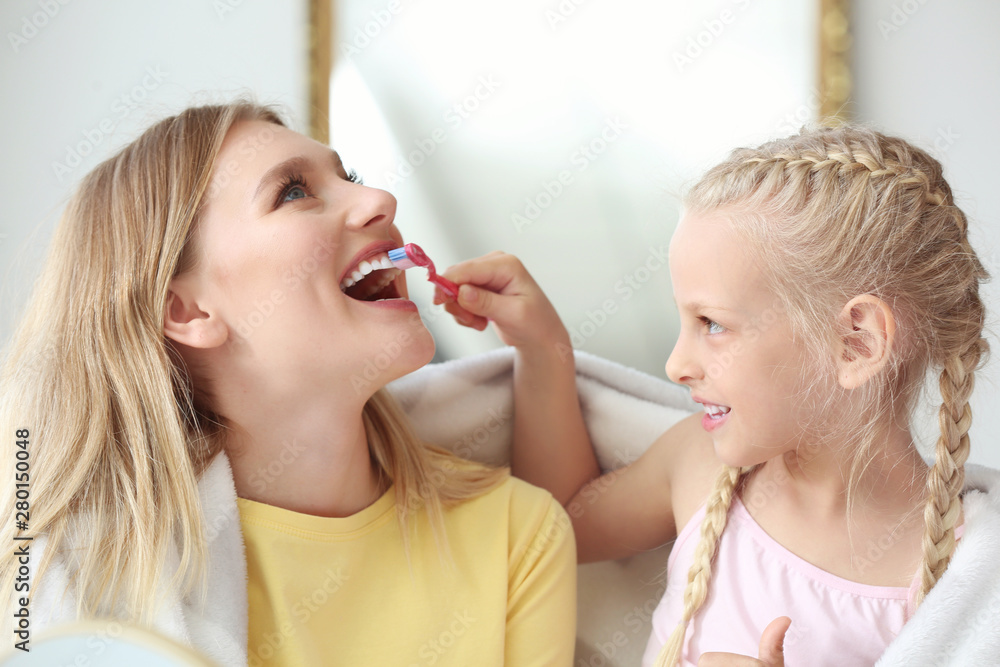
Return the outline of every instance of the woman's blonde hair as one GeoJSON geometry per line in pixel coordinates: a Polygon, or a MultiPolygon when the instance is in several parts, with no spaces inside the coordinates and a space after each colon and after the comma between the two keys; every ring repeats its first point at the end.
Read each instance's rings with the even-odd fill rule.
{"type": "MultiPolygon", "coordinates": [[[[853,297],[870,293],[890,305],[899,327],[887,369],[855,391],[856,421],[839,425],[837,435],[849,434],[858,444],[851,475],[852,484],[871,462],[885,424],[899,414],[911,416],[930,370],[938,370],[942,404],[939,410],[940,433],[926,483],[925,527],[918,605],[945,571],[955,546],[954,529],[960,514],[965,462],[969,455],[970,398],[976,372],[990,350],[983,334],[985,313],[978,286],[989,277],[969,243],[967,218],[955,203],[939,162],[906,141],[860,127],[813,129],[751,149],[738,149],[696,183],[685,200],[691,212],[721,211],[729,216],[774,295],[786,310],[795,336],[811,347],[816,365],[803,374],[831,372],[836,359],[831,354],[846,333],[837,327],[837,315],[853,297]]],[[[659,655],[658,667],[677,664],[688,624],[707,597],[713,559],[732,499],[750,469],[726,468],[719,476],[710,497],[684,595],[682,618],[659,655]]],[[[835,427],[824,423],[817,433],[835,427]]]]}
{"type": "MultiPolygon", "coordinates": [[[[36,576],[38,580],[57,552],[66,558],[77,600],[76,616],[117,616],[150,625],[158,603],[154,595],[172,541],[179,547],[180,563],[169,584],[183,595],[199,587],[204,594],[207,552],[197,481],[224,444],[230,424],[212,410],[209,396],[194,383],[180,356],[163,335],[164,313],[171,278],[190,269],[196,261],[194,234],[223,140],[236,122],[258,120],[286,126],[275,110],[243,99],[229,104],[194,107],[159,122],[83,178],[55,230],[48,257],[4,361],[0,413],[4,434],[27,428],[30,434],[31,535],[45,534],[48,543],[36,576]]],[[[362,411],[373,462],[395,485],[399,520],[405,530],[407,517],[426,506],[437,537],[443,507],[480,494],[505,479],[508,471],[463,463],[448,453],[419,442],[393,398],[382,389],[370,399],[362,411]]],[[[4,591],[11,591],[17,571],[16,559],[4,559],[0,576],[4,591]]],[[[4,544],[23,531],[4,521],[4,544]]],[[[14,516],[13,493],[2,500],[5,516],[14,516]]],[[[5,479],[13,479],[13,456],[5,456],[5,479]]]]}

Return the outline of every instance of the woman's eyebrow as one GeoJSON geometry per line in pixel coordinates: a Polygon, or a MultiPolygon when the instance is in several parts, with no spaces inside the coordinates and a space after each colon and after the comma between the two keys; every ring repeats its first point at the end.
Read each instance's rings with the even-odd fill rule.
{"type": "MultiPolygon", "coordinates": [[[[306,171],[312,169],[314,165],[313,161],[309,158],[305,156],[295,156],[281,162],[268,170],[263,176],[258,184],[253,196],[253,200],[256,200],[269,184],[280,179],[283,176],[289,173],[299,171],[306,171]]],[[[332,149],[329,149],[329,155],[335,171],[339,172],[343,170],[342,162],[338,153],[332,149]]]]}

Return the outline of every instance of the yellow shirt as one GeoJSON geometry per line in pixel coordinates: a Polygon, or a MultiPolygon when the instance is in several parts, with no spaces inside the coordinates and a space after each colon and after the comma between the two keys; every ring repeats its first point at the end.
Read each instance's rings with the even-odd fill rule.
{"type": "Polygon", "coordinates": [[[425,513],[413,516],[418,532],[412,532],[408,565],[395,512],[394,486],[369,507],[347,518],[327,518],[308,515],[238,498],[247,555],[249,608],[248,665],[406,667],[571,666],[576,628],[576,546],[568,515],[550,493],[511,477],[491,491],[444,511],[444,521],[453,565],[442,559],[425,513]]]}

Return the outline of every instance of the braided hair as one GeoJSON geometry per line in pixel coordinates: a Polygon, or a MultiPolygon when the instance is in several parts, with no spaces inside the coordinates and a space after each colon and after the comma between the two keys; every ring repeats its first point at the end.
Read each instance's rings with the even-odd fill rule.
{"type": "MultiPolygon", "coordinates": [[[[967,218],[957,206],[937,160],[906,141],[857,126],[813,129],[751,149],[737,149],[693,186],[684,202],[689,212],[725,211],[762,270],[769,287],[784,304],[795,336],[814,348],[813,367],[802,372],[828,373],[837,361],[829,352],[843,334],[836,327],[836,315],[853,296],[871,293],[890,306],[899,325],[886,369],[858,388],[860,408],[851,423],[822,424],[857,443],[849,493],[879,445],[882,425],[898,413],[911,415],[931,369],[938,370],[941,399],[935,459],[927,474],[920,586],[915,602],[919,605],[944,572],[955,548],[954,531],[960,514],[965,462],[969,456],[970,400],[976,372],[990,351],[983,334],[985,312],[978,286],[989,277],[969,243],[967,218]]],[[[714,554],[741,471],[727,467],[719,476],[710,497],[684,596],[684,615],[658,657],[657,667],[678,663],[687,626],[707,597],[714,554]]]]}

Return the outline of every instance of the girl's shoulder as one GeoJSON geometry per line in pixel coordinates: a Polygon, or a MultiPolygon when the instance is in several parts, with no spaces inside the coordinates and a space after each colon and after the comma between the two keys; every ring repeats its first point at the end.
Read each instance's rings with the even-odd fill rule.
{"type": "Polygon", "coordinates": [[[679,422],[672,430],[676,429],[670,445],[674,450],[669,471],[672,507],[676,528],[679,533],[707,500],[724,465],[716,455],[712,439],[701,425],[702,414],[696,414],[679,422]]]}

